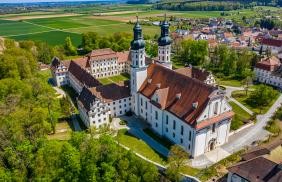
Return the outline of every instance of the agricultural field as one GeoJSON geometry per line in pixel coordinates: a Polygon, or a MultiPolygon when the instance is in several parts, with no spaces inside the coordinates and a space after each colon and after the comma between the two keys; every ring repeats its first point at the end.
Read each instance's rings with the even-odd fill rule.
{"type": "MultiPolygon", "coordinates": [[[[45,41],[52,45],[59,45],[64,43],[66,37],[69,35],[76,46],[80,44],[81,40],[81,34],[87,32],[95,32],[103,36],[111,35],[116,32],[123,32],[132,33],[133,25],[128,23],[136,20],[137,13],[141,20],[147,20],[150,18],[154,17],[158,19],[162,18],[164,13],[167,13],[167,16],[171,16],[189,18],[201,18],[220,17],[222,12],[218,11],[172,11],[152,10],[151,5],[109,5],[101,6],[102,5],[78,8],[54,9],[51,11],[42,11],[29,13],[4,15],[0,17],[0,36],[11,38],[18,40],[24,40],[45,41]]],[[[280,10],[277,8],[266,8],[257,7],[252,9],[239,10],[235,11],[228,11],[224,18],[231,19],[241,22],[244,15],[246,18],[258,16],[268,10],[273,15],[278,15],[280,10]]],[[[159,33],[159,27],[155,26],[143,25],[143,31],[145,35],[153,36],[159,33]]]]}

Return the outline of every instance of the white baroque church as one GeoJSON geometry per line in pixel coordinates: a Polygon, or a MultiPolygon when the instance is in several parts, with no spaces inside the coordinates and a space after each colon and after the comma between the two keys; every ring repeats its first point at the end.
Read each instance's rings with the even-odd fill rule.
{"type": "Polygon", "coordinates": [[[145,47],[145,42],[143,38],[141,25],[137,21],[133,29],[134,33],[134,38],[131,43],[131,47],[130,52],[124,53],[119,57],[120,53],[116,53],[108,49],[98,50],[78,60],[68,61],[61,61],[54,59],[52,63],[52,69],[54,80],[63,80],[59,83],[67,84],[74,88],[79,95],[77,99],[80,116],[87,127],[94,126],[98,128],[103,125],[109,124],[111,117],[118,117],[130,111],[147,122],[155,133],[181,146],[194,157],[198,156],[212,150],[228,141],[229,132],[232,118],[234,114],[231,107],[226,100],[224,92],[214,86],[214,79],[211,74],[204,70],[194,69],[190,67],[179,70],[173,70],[171,60],[171,39],[169,36],[169,24],[165,19],[161,24],[161,35],[158,41],[158,55],[157,60],[150,61],[146,56],[145,47]],[[103,85],[95,78],[119,73],[123,71],[130,73],[130,83],[127,82],[115,84],[103,85]],[[107,59],[113,65],[120,63],[124,63],[122,68],[114,68],[110,66],[100,74],[99,69],[92,67],[101,63],[107,65],[107,59]]]}

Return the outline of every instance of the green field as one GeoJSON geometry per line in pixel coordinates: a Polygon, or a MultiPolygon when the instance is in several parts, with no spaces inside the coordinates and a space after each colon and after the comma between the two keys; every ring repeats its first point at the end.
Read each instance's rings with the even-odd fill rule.
{"type": "MultiPolygon", "coordinates": [[[[200,18],[221,17],[221,11],[174,11],[152,10],[151,5],[98,5],[96,6],[92,6],[80,8],[68,8],[52,9],[52,11],[45,11],[19,14],[1,15],[0,20],[0,36],[9,37],[18,40],[26,40],[28,39],[37,41],[38,40],[46,41],[52,45],[56,45],[64,43],[64,40],[66,36],[70,35],[73,40],[75,45],[78,45],[81,41],[81,36],[76,34],[81,34],[87,32],[95,32],[103,36],[107,36],[117,32],[123,32],[132,33],[133,25],[126,22],[135,20],[137,12],[141,19],[148,19],[152,17],[156,17],[156,20],[161,19],[166,12],[170,16],[189,18],[200,18]],[[48,17],[48,15],[61,15],[69,12],[76,13],[80,13],[69,16],[53,18],[48,17]],[[6,18],[15,18],[28,17],[25,21],[19,21],[3,20],[6,18]],[[106,15],[99,16],[100,15],[100,13],[109,13],[106,15]],[[54,35],[54,33],[58,33],[58,35],[54,35]]],[[[257,17],[264,15],[266,11],[270,11],[272,16],[277,15],[282,11],[278,8],[270,7],[256,7],[252,9],[245,9],[225,12],[228,16],[222,16],[223,18],[236,20],[237,22],[242,23],[242,17],[250,18],[255,21],[257,17]]],[[[143,34],[153,36],[160,33],[159,26],[149,26],[143,25],[143,34]]],[[[231,82],[230,84],[240,86],[240,83],[231,82]]],[[[228,83],[223,80],[221,84],[228,84],[228,83]]],[[[180,66],[176,64],[175,67],[180,66]]]]}
{"type": "Polygon", "coordinates": [[[0,36],[10,36],[14,35],[29,34],[33,33],[46,31],[50,31],[51,29],[34,25],[28,23],[22,22],[14,21],[11,23],[4,23],[0,24],[0,36]]]}
{"type": "Polygon", "coordinates": [[[66,36],[67,37],[71,37],[73,44],[77,46],[80,45],[81,41],[81,35],[79,34],[72,33],[60,31],[49,31],[51,32],[47,32],[32,34],[16,36],[12,36],[8,38],[18,40],[16,41],[25,40],[42,41],[46,42],[51,45],[57,45],[64,44],[66,36]]]}

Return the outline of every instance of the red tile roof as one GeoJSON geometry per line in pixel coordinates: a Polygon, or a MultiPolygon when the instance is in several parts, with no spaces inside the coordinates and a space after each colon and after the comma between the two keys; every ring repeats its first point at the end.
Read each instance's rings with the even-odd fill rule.
{"type": "Polygon", "coordinates": [[[174,70],[177,72],[186,76],[197,79],[201,81],[205,81],[210,74],[208,71],[201,69],[200,69],[193,67],[184,67],[186,68],[181,68],[174,70]]]}
{"type": "Polygon", "coordinates": [[[131,60],[130,52],[129,51],[126,51],[122,52],[118,52],[116,53],[118,58],[118,63],[123,63],[127,62],[131,60]]]}
{"type": "Polygon", "coordinates": [[[280,65],[280,61],[277,57],[273,56],[271,57],[267,57],[262,59],[260,62],[256,63],[255,67],[261,69],[269,71],[273,71],[277,69],[280,65]]]}
{"type": "Polygon", "coordinates": [[[282,40],[271,39],[267,39],[264,38],[261,40],[261,44],[265,45],[278,47],[282,47],[282,40]]]}
{"type": "Polygon", "coordinates": [[[69,73],[70,73],[82,84],[80,85],[84,85],[88,87],[95,87],[101,85],[103,85],[97,80],[93,77],[93,76],[80,66],[77,62],[71,61],[69,67],[69,73]]]}
{"type": "Polygon", "coordinates": [[[109,48],[104,48],[106,49],[101,49],[93,50],[92,52],[88,54],[88,57],[92,58],[90,59],[93,60],[100,60],[113,58],[117,58],[117,53],[113,51],[113,50],[109,48]]]}
{"type": "Polygon", "coordinates": [[[213,92],[217,90],[216,88],[205,84],[198,80],[188,77],[169,69],[157,64],[151,64],[148,68],[147,78],[142,85],[139,91],[140,93],[150,99],[154,93],[158,90],[162,89],[161,91],[157,91],[163,95],[167,96],[166,99],[162,98],[161,104],[164,104],[163,108],[173,114],[187,123],[191,125],[195,124],[196,120],[206,106],[210,98],[209,97],[213,92]],[[194,102],[198,104],[197,108],[192,107],[194,102]]]}
{"type": "Polygon", "coordinates": [[[223,120],[225,119],[229,119],[233,117],[234,116],[234,112],[230,111],[223,113],[215,117],[213,117],[209,119],[202,121],[195,126],[196,129],[201,129],[211,125],[218,122],[223,120]]]}

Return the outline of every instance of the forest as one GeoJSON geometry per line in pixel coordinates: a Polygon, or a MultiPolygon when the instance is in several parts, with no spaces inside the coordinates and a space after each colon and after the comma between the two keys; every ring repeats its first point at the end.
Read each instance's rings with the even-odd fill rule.
{"type": "Polygon", "coordinates": [[[280,5],[281,7],[282,1],[280,0],[275,0],[271,1],[267,0],[260,0],[252,1],[246,0],[248,1],[240,0],[230,0],[226,1],[220,0],[198,1],[193,1],[189,0],[185,1],[178,1],[164,0],[157,3],[152,6],[156,9],[165,10],[187,11],[227,11],[240,9],[245,8],[250,8],[256,6],[275,6],[280,5]]]}

